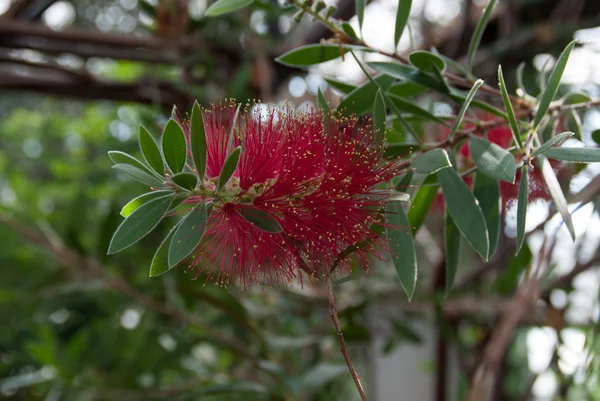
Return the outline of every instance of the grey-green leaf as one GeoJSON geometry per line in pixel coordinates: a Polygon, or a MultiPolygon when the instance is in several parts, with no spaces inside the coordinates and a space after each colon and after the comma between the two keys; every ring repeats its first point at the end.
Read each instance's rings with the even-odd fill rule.
{"type": "Polygon", "coordinates": [[[193,159],[200,179],[202,181],[204,180],[206,168],[207,150],[207,146],[204,126],[203,119],[199,104],[196,101],[192,109],[190,129],[190,139],[193,159]]]}
{"type": "Polygon", "coordinates": [[[446,295],[450,292],[453,286],[457,273],[460,254],[460,233],[448,211],[446,211],[445,216],[445,259],[446,269],[445,273],[446,277],[446,295]]]}
{"type": "Polygon", "coordinates": [[[559,148],[551,148],[547,150],[544,154],[549,158],[566,161],[583,163],[596,162],[600,162],[600,148],[571,147],[561,147],[559,148]]]}
{"type": "Polygon", "coordinates": [[[563,193],[559,182],[548,160],[542,156],[537,159],[538,164],[541,168],[544,179],[554,202],[556,209],[561,215],[571,235],[573,240],[575,240],[576,236],[572,220],[568,208],[566,199],[563,193]]]}
{"type": "Polygon", "coordinates": [[[198,181],[197,177],[191,173],[184,172],[182,173],[176,174],[171,177],[172,181],[179,186],[185,189],[192,191],[196,188],[198,181]]]}
{"type": "Polygon", "coordinates": [[[130,215],[141,206],[146,203],[150,201],[173,193],[173,191],[167,190],[162,190],[160,191],[154,191],[146,193],[137,197],[133,199],[129,202],[122,208],[120,212],[121,216],[126,217],[130,215]]]}
{"type": "Polygon", "coordinates": [[[132,178],[142,183],[151,187],[157,187],[161,186],[163,182],[154,176],[129,164],[116,164],[111,167],[122,172],[128,175],[132,178]]]}
{"type": "Polygon", "coordinates": [[[218,0],[209,6],[206,10],[204,15],[208,17],[212,17],[217,16],[235,11],[245,7],[251,4],[254,0],[218,0]]]}
{"type": "Polygon", "coordinates": [[[377,143],[380,143],[385,137],[386,113],[386,108],[384,99],[380,89],[376,92],[375,100],[373,106],[373,127],[375,135],[375,138],[377,138],[377,143]]]}
{"type": "Polygon", "coordinates": [[[154,171],[160,176],[164,176],[165,170],[163,160],[158,146],[152,136],[144,126],[140,125],[139,134],[139,142],[142,153],[147,162],[154,171]]]}
{"type": "Polygon", "coordinates": [[[252,208],[241,208],[239,212],[241,216],[256,227],[264,231],[271,233],[278,233],[284,231],[276,218],[260,209],[252,208]]]}
{"type": "Polygon", "coordinates": [[[446,67],[445,61],[437,55],[431,52],[422,50],[412,52],[409,56],[409,59],[412,65],[413,65],[422,71],[430,73],[434,73],[436,70],[440,71],[444,71],[446,67]]]}
{"type": "Polygon", "coordinates": [[[513,133],[513,138],[520,149],[524,149],[517,120],[505,83],[501,66],[498,66],[498,76],[499,86],[501,91],[504,104],[507,114],[512,133],[513,133]]]}
{"type": "Polygon", "coordinates": [[[236,170],[241,152],[241,147],[238,147],[233,150],[226,159],[221,170],[217,183],[217,190],[220,190],[229,180],[235,171],[236,170]]]}
{"type": "Polygon", "coordinates": [[[367,111],[373,104],[373,100],[378,90],[378,85],[385,90],[391,85],[394,80],[393,77],[384,74],[380,74],[372,80],[366,82],[352,91],[344,97],[336,109],[343,111],[347,114],[361,114],[367,111]]]}
{"type": "Polygon", "coordinates": [[[152,171],[138,159],[126,153],[119,151],[109,151],[108,154],[110,159],[116,164],[126,164],[137,168],[137,169],[142,171],[149,175],[153,176],[154,175],[152,171]]]}
{"type": "Polygon", "coordinates": [[[476,165],[481,172],[492,178],[503,180],[514,184],[516,171],[517,167],[512,154],[501,147],[489,141],[473,135],[470,138],[470,153],[476,165]]]}
{"type": "Polygon", "coordinates": [[[324,78],[325,81],[332,87],[343,94],[345,94],[349,93],[355,89],[356,89],[356,86],[331,78],[324,78]]]}
{"type": "Polygon", "coordinates": [[[449,126],[447,122],[443,119],[432,114],[432,113],[416,104],[413,100],[407,100],[392,94],[388,94],[388,98],[400,111],[408,113],[414,116],[422,117],[427,120],[434,121],[442,125],[449,126]]]}
{"type": "Polygon", "coordinates": [[[397,96],[401,98],[406,98],[414,96],[423,92],[425,88],[412,82],[400,82],[392,85],[388,90],[388,94],[397,96]]]}
{"type": "Polygon", "coordinates": [[[168,254],[170,246],[174,233],[178,226],[172,228],[167,236],[163,241],[154,255],[151,264],[149,275],[150,277],[154,277],[162,274],[166,272],[170,269],[168,262],[168,254]]]}
{"type": "Polygon", "coordinates": [[[414,161],[412,165],[416,170],[417,173],[423,174],[427,174],[434,173],[438,171],[452,166],[449,158],[447,152],[443,149],[438,148],[429,151],[417,157],[414,161]]]}
{"type": "Polygon", "coordinates": [[[359,25],[359,29],[362,33],[362,30],[364,18],[365,0],[355,0],[356,13],[359,25]]]}
{"type": "Polygon", "coordinates": [[[413,296],[415,290],[417,278],[417,262],[414,242],[409,221],[405,212],[400,203],[396,202],[389,202],[386,207],[387,224],[386,227],[386,235],[388,240],[393,262],[395,267],[401,284],[409,299],[413,296]]]}
{"type": "Polygon", "coordinates": [[[546,113],[557,91],[570,54],[576,42],[577,41],[573,41],[567,45],[567,46],[560,55],[548,80],[548,84],[541,97],[538,108],[533,123],[533,128],[536,129],[539,125],[546,113]]]}
{"type": "Polygon", "coordinates": [[[168,256],[168,264],[169,268],[175,266],[189,256],[199,244],[204,233],[207,216],[206,207],[204,203],[200,203],[191,211],[186,215],[178,226],[169,247],[168,256]]]}
{"type": "Polygon", "coordinates": [[[544,143],[538,148],[532,152],[531,157],[532,159],[539,155],[544,154],[553,146],[570,137],[575,134],[572,132],[564,132],[552,137],[544,143]]]}
{"type": "Polygon", "coordinates": [[[395,21],[394,46],[396,49],[409,18],[412,0],[398,0],[398,6],[395,21]]]}
{"type": "Polygon", "coordinates": [[[457,172],[452,168],[445,168],[437,172],[437,176],[441,185],[447,207],[456,225],[464,237],[476,252],[480,254],[483,259],[487,260],[489,252],[489,239],[485,219],[476,199],[471,191],[457,172]]]}
{"type": "Polygon", "coordinates": [[[521,175],[519,187],[517,207],[517,216],[516,227],[517,231],[516,240],[516,253],[518,254],[523,244],[525,236],[526,219],[526,215],[528,203],[529,182],[528,171],[528,166],[524,165],[521,170],[521,175]]]}
{"type": "Polygon", "coordinates": [[[489,240],[489,250],[488,259],[491,259],[494,254],[497,247],[500,234],[501,222],[501,198],[499,186],[499,182],[495,179],[491,178],[479,171],[476,171],[473,193],[478,202],[483,214],[486,224],[489,240]]]}
{"type": "Polygon", "coordinates": [[[179,124],[171,118],[167,123],[164,128],[162,140],[162,148],[164,156],[168,166],[174,174],[180,173],[183,169],[186,159],[186,142],[184,134],[179,124]]]}
{"type": "Polygon", "coordinates": [[[472,63],[486,26],[491,16],[493,10],[497,1],[498,0],[490,0],[487,5],[478,22],[470,41],[467,54],[467,70],[472,71],[472,63]]]}
{"type": "Polygon", "coordinates": [[[453,125],[450,132],[449,137],[450,141],[454,136],[454,135],[462,123],[462,121],[471,103],[474,98],[476,93],[479,88],[483,83],[483,80],[478,79],[473,86],[467,95],[461,107],[453,125]]]}
{"type": "Polygon", "coordinates": [[[286,53],[275,59],[278,63],[293,67],[305,67],[336,59],[347,53],[351,50],[372,51],[372,50],[363,46],[351,45],[344,45],[341,47],[336,44],[311,44],[296,48],[286,53]]]}
{"type": "Polygon", "coordinates": [[[142,238],[155,228],[169,209],[173,199],[173,195],[169,195],[152,200],[144,204],[138,208],[122,222],[115,232],[109,245],[108,254],[113,254],[122,250],[130,246],[142,238]]]}

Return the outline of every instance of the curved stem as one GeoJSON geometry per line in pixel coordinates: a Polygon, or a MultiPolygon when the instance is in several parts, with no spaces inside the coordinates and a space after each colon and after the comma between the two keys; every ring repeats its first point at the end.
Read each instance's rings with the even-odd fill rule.
{"type": "Polygon", "coordinates": [[[341,352],[345,360],[351,375],[354,381],[358,391],[361,397],[362,401],[368,401],[367,397],[365,393],[359,377],[353,365],[347,350],[340,323],[337,312],[337,309],[330,275],[326,275],[326,284],[328,293],[329,307],[331,318],[334,324],[340,345],[341,352]]]}

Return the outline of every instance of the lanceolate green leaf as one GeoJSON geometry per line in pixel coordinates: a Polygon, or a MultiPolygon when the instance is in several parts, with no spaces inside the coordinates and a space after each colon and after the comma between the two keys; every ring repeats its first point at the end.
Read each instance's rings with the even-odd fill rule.
{"type": "Polygon", "coordinates": [[[391,62],[370,62],[366,65],[378,71],[404,81],[407,80],[413,83],[430,89],[437,92],[448,95],[448,88],[436,78],[428,74],[422,72],[412,66],[391,62]]]}
{"type": "Polygon", "coordinates": [[[394,79],[390,76],[381,74],[373,79],[375,82],[369,80],[365,83],[354,90],[344,97],[338,106],[337,110],[343,111],[347,114],[361,114],[367,111],[373,104],[373,100],[379,88],[377,85],[385,90],[390,86],[394,79]]]}
{"type": "Polygon", "coordinates": [[[151,187],[158,187],[163,183],[159,179],[152,175],[131,165],[127,164],[116,164],[111,167],[122,172],[128,175],[132,178],[142,183],[151,187]]]}
{"type": "Polygon", "coordinates": [[[201,182],[204,180],[206,168],[207,148],[203,119],[199,104],[196,101],[192,109],[190,129],[190,139],[193,159],[201,182]]]}
{"type": "Polygon", "coordinates": [[[138,208],[122,222],[115,232],[109,245],[108,254],[113,254],[122,250],[130,246],[142,238],[155,228],[169,209],[173,199],[173,195],[169,195],[152,200],[144,204],[138,208]]]}
{"type": "Polygon", "coordinates": [[[154,191],[146,193],[137,197],[133,199],[129,202],[122,208],[120,212],[121,216],[126,217],[130,215],[141,206],[146,203],[150,201],[173,193],[173,191],[167,190],[162,190],[160,191],[154,191]]]}
{"type": "Polygon", "coordinates": [[[478,22],[470,41],[467,54],[467,68],[470,72],[472,70],[472,66],[473,60],[480,43],[483,33],[488,22],[491,16],[493,10],[497,1],[498,0],[490,0],[487,5],[481,17],[478,22]]]}
{"type": "Polygon", "coordinates": [[[170,269],[168,262],[168,254],[170,246],[174,233],[178,226],[174,226],[166,237],[161,244],[153,257],[151,264],[149,276],[154,277],[162,274],[166,272],[170,269]]]}
{"type": "Polygon", "coordinates": [[[372,51],[372,50],[363,46],[351,45],[343,45],[341,49],[338,44],[312,44],[297,48],[286,53],[275,59],[278,63],[294,67],[305,67],[326,62],[340,57],[351,50],[372,51]]]}
{"type": "Polygon", "coordinates": [[[436,197],[439,187],[438,185],[422,185],[413,198],[412,204],[409,210],[408,217],[413,234],[415,234],[422,225],[432,204],[436,197]]]}
{"type": "Polygon", "coordinates": [[[227,158],[224,163],[217,182],[217,190],[220,190],[229,180],[235,171],[236,170],[241,152],[241,147],[237,147],[231,152],[227,158]]]}
{"type": "Polygon", "coordinates": [[[552,137],[544,143],[537,149],[532,152],[531,159],[539,155],[544,154],[553,146],[570,137],[575,134],[572,132],[565,132],[552,137]]]}
{"type": "Polygon", "coordinates": [[[318,88],[317,101],[318,107],[321,112],[327,114],[330,112],[329,107],[327,101],[324,96],[320,88],[318,88]]]}
{"type": "Polygon", "coordinates": [[[498,66],[498,76],[499,84],[502,95],[503,100],[506,111],[515,143],[518,145],[520,149],[524,149],[523,144],[520,136],[520,132],[518,124],[515,113],[513,109],[509,94],[506,87],[501,66],[498,66]]]}
{"type": "Polygon", "coordinates": [[[145,159],[152,168],[158,175],[163,176],[165,172],[164,165],[160,151],[158,146],[153,138],[146,128],[140,125],[139,134],[139,144],[145,159]]]}
{"type": "Polygon", "coordinates": [[[378,143],[382,142],[385,137],[386,113],[386,108],[384,99],[382,94],[379,89],[376,94],[375,99],[373,106],[373,129],[378,143]]]}
{"type": "Polygon", "coordinates": [[[183,188],[192,191],[195,189],[198,181],[197,177],[191,173],[184,172],[184,173],[175,174],[171,178],[174,183],[183,188]]]}
{"type": "Polygon", "coordinates": [[[414,161],[412,165],[415,169],[417,173],[423,174],[427,174],[434,173],[438,171],[452,166],[446,151],[438,148],[429,151],[417,157],[414,161]]]}
{"type": "Polygon", "coordinates": [[[416,144],[392,144],[384,147],[384,157],[387,159],[394,159],[400,157],[407,157],[411,155],[415,151],[421,149],[420,145],[416,144]]]}
{"type": "Polygon", "coordinates": [[[445,273],[446,277],[446,295],[450,292],[453,286],[457,273],[460,254],[460,233],[448,211],[445,212],[445,259],[446,269],[445,273]]]}
{"type": "Polygon", "coordinates": [[[412,100],[407,100],[392,94],[388,94],[388,97],[400,111],[408,113],[414,116],[418,116],[422,117],[427,120],[434,121],[442,125],[449,126],[449,124],[443,119],[436,116],[430,112],[424,109],[419,106],[412,100]]]}
{"type": "Polygon", "coordinates": [[[208,17],[212,17],[232,12],[245,7],[251,4],[254,0],[218,0],[208,7],[204,15],[208,17]]]}
{"type": "Polygon", "coordinates": [[[529,182],[528,173],[528,166],[524,165],[521,170],[521,175],[518,196],[516,229],[517,227],[516,242],[516,253],[518,254],[523,244],[525,236],[526,219],[526,215],[528,203],[529,182]]]}
{"type": "Polygon", "coordinates": [[[545,157],[541,156],[537,159],[538,164],[541,168],[544,179],[554,202],[556,209],[561,215],[571,235],[573,240],[575,240],[576,236],[570,213],[569,212],[566,199],[563,193],[558,180],[548,160],[545,157]]]}
{"type": "Polygon", "coordinates": [[[186,142],[184,134],[178,123],[174,120],[170,119],[164,128],[162,143],[163,154],[168,165],[172,172],[176,174],[182,171],[185,164],[186,156],[186,142]]]}
{"type": "Polygon", "coordinates": [[[393,262],[402,286],[406,293],[409,299],[413,296],[416,285],[417,277],[417,263],[413,237],[411,231],[410,224],[405,212],[400,203],[396,202],[390,202],[386,207],[386,217],[387,221],[386,230],[386,235],[388,240],[393,262]]]}
{"type": "Polygon", "coordinates": [[[398,0],[398,5],[396,17],[395,22],[394,47],[397,48],[401,37],[409,18],[412,0],[398,0]]]}
{"type": "Polygon", "coordinates": [[[547,150],[544,154],[549,158],[566,161],[575,162],[585,163],[596,162],[600,162],[600,148],[569,147],[562,147],[558,148],[551,148],[547,150]]]}
{"type": "Polygon", "coordinates": [[[570,54],[576,42],[572,41],[563,51],[559,57],[553,70],[549,78],[547,86],[542,95],[539,104],[533,123],[533,128],[536,129],[539,125],[546,113],[557,91],[570,54]]]}
{"type": "Polygon", "coordinates": [[[271,233],[277,233],[283,231],[281,226],[278,221],[274,217],[267,213],[259,209],[251,208],[241,208],[239,211],[241,216],[256,227],[264,231],[271,233]]]}
{"type": "Polygon", "coordinates": [[[499,185],[498,181],[489,177],[478,170],[475,176],[473,193],[478,202],[483,214],[486,224],[490,244],[488,259],[491,259],[494,254],[498,244],[501,225],[501,199],[499,185]]]}
{"type": "Polygon", "coordinates": [[[435,73],[436,69],[439,71],[444,71],[445,67],[446,67],[445,62],[442,58],[435,54],[431,52],[422,50],[412,52],[409,56],[409,59],[412,65],[416,67],[420,70],[426,72],[435,73]]]}
{"type": "Polygon", "coordinates": [[[475,82],[473,86],[467,95],[461,107],[454,123],[452,127],[449,135],[449,139],[452,139],[462,123],[462,121],[469,107],[471,102],[475,96],[476,92],[483,83],[483,80],[480,79],[475,82]]]}
{"type": "Polygon", "coordinates": [[[182,261],[190,255],[198,245],[204,233],[207,216],[206,207],[204,203],[200,203],[186,215],[178,226],[173,236],[168,253],[168,264],[169,268],[173,267],[182,261]]]}
{"type": "Polygon", "coordinates": [[[109,158],[116,164],[114,165],[120,164],[124,164],[132,166],[145,173],[149,175],[154,176],[154,172],[145,165],[140,161],[134,157],[126,153],[119,151],[108,151],[109,158]]]}
{"type": "Polygon", "coordinates": [[[359,25],[359,29],[362,33],[362,30],[364,18],[365,0],[355,0],[356,13],[359,25]]]}
{"type": "Polygon", "coordinates": [[[516,171],[517,167],[512,154],[501,147],[487,140],[471,135],[469,148],[474,162],[481,172],[492,178],[503,180],[514,184],[516,171]]]}
{"type": "Polygon", "coordinates": [[[447,207],[456,225],[466,240],[481,257],[487,260],[489,252],[489,241],[485,219],[476,199],[459,174],[452,168],[445,168],[437,172],[437,176],[441,185],[447,207]]]}
{"type": "Polygon", "coordinates": [[[423,92],[425,88],[419,85],[406,81],[408,82],[402,82],[394,84],[387,90],[390,95],[394,95],[401,98],[406,98],[414,96],[423,92]]]}
{"type": "Polygon", "coordinates": [[[325,81],[332,87],[343,94],[346,94],[356,89],[356,86],[330,78],[324,78],[325,81]]]}

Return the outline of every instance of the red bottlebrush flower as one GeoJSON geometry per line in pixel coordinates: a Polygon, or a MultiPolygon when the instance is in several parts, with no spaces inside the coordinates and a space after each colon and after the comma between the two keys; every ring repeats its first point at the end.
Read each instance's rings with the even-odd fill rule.
{"type": "MultiPolygon", "coordinates": [[[[327,273],[332,264],[346,248],[366,240],[378,241],[370,226],[379,219],[381,210],[389,199],[389,193],[375,188],[400,173],[399,163],[383,160],[382,144],[377,144],[370,124],[360,124],[356,118],[344,119],[332,118],[326,126],[322,122],[323,116],[317,112],[301,114],[290,111],[254,113],[243,112],[238,116],[235,130],[231,130],[236,105],[218,105],[203,113],[207,144],[207,165],[205,181],[207,189],[217,179],[227,155],[234,147],[241,146],[242,151],[237,168],[222,194],[218,196],[198,196],[190,198],[189,202],[205,201],[212,207],[201,243],[190,259],[190,266],[198,272],[205,271],[212,277],[226,282],[233,278],[246,287],[256,281],[275,284],[299,277],[299,268],[311,274],[327,273]],[[248,216],[263,219],[281,229],[268,231],[251,222],[248,216]]],[[[364,258],[368,252],[378,252],[372,245],[354,253],[358,258],[364,258]]],[[[189,140],[189,128],[184,121],[182,125],[189,140]]]]}

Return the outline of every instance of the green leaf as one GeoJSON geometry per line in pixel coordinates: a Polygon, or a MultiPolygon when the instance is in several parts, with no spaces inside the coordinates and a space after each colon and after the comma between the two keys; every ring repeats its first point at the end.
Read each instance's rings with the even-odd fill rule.
{"type": "Polygon", "coordinates": [[[209,6],[206,10],[204,15],[208,17],[213,17],[232,12],[245,7],[251,4],[254,0],[218,0],[209,6]]]}
{"type": "Polygon", "coordinates": [[[362,30],[364,18],[365,0],[355,0],[356,13],[359,25],[359,29],[362,33],[362,30]]]}
{"type": "Polygon", "coordinates": [[[197,177],[191,173],[184,172],[184,173],[175,174],[171,178],[174,183],[183,188],[192,191],[196,188],[198,181],[197,177]]]}
{"type": "Polygon", "coordinates": [[[569,110],[566,115],[566,128],[571,131],[575,134],[575,138],[579,140],[579,141],[583,141],[582,128],[582,124],[581,119],[575,110],[569,110]]]}
{"type": "Polygon", "coordinates": [[[483,83],[484,80],[478,79],[473,86],[467,95],[462,105],[449,134],[449,139],[452,140],[456,132],[459,128],[466,113],[469,107],[471,102],[475,96],[476,92],[483,83]]]}
{"type": "Polygon", "coordinates": [[[147,162],[158,175],[163,176],[165,172],[164,164],[162,158],[159,148],[155,141],[151,135],[146,128],[140,125],[139,134],[139,141],[140,147],[144,157],[147,162]]]}
{"type": "Polygon", "coordinates": [[[533,128],[536,130],[546,113],[557,91],[570,54],[576,42],[577,41],[572,41],[563,51],[559,57],[549,78],[547,86],[542,95],[539,104],[533,123],[533,128]]]}
{"type": "Polygon", "coordinates": [[[569,105],[586,103],[592,101],[591,97],[585,93],[579,92],[574,92],[570,93],[564,98],[563,103],[569,105]]]}
{"type": "Polygon", "coordinates": [[[223,188],[223,187],[229,180],[235,171],[236,170],[241,152],[241,147],[238,147],[233,150],[226,159],[221,170],[217,183],[217,191],[223,188]]]}
{"type": "Polygon", "coordinates": [[[175,266],[189,256],[198,246],[204,233],[207,216],[206,207],[204,203],[199,203],[184,217],[174,233],[168,252],[168,264],[169,268],[175,266]]]}
{"type": "Polygon", "coordinates": [[[373,127],[375,135],[375,138],[377,138],[377,144],[383,141],[385,136],[386,114],[386,107],[384,99],[380,89],[376,92],[375,100],[373,106],[373,127]]]}
{"type": "MultiPolygon", "coordinates": [[[[358,36],[351,25],[347,22],[342,22],[341,25],[342,29],[346,35],[347,35],[353,39],[358,41],[359,40],[358,36]]],[[[361,28],[362,30],[362,25],[361,28]]]]}
{"type": "Polygon", "coordinates": [[[413,101],[404,99],[399,97],[392,94],[388,94],[388,97],[400,111],[408,113],[414,116],[422,117],[427,120],[434,121],[438,123],[443,125],[448,126],[448,123],[443,119],[436,116],[430,112],[424,109],[419,106],[413,101]]]}
{"type": "Polygon", "coordinates": [[[276,218],[264,211],[259,209],[253,208],[241,208],[239,212],[241,216],[256,227],[264,231],[271,233],[278,233],[284,231],[276,218]]]}
{"type": "Polygon", "coordinates": [[[385,147],[383,156],[387,159],[393,159],[401,157],[409,157],[412,153],[421,149],[421,146],[417,144],[392,144],[385,147]]]}
{"type": "Polygon", "coordinates": [[[418,190],[416,194],[413,198],[412,204],[409,210],[408,217],[413,234],[415,234],[422,225],[436,197],[439,187],[438,185],[422,185],[418,190]]]}
{"type": "MultiPolygon", "coordinates": [[[[336,110],[344,111],[347,114],[361,114],[367,111],[373,104],[373,100],[379,88],[375,83],[370,80],[355,89],[343,98],[336,110]]],[[[385,90],[390,86],[394,79],[387,75],[381,74],[373,78],[378,85],[385,90]]]]}
{"type": "Polygon", "coordinates": [[[477,170],[475,178],[473,193],[478,202],[483,214],[486,224],[489,240],[490,247],[489,249],[488,260],[492,258],[497,248],[501,226],[501,196],[498,181],[490,177],[477,170]]]}
{"type": "Polygon", "coordinates": [[[164,128],[162,140],[162,147],[164,156],[168,166],[174,174],[180,173],[183,169],[186,159],[186,142],[184,134],[178,123],[174,120],[170,119],[164,128]]]}
{"type": "Polygon", "coordinates": [[[429,174],[434,173],[438,171],[452,166],[449,158],[447,153],[444,149],[436,148],[438,149],[433,149],[417,157],[414,161],[412,165],[415,169],[417,173],[422,174],[429,174]]]}
{"type": "Polygon", "coordinates": [[[519,128],[515,113],[513,109],[504,79],[502,70],[501,66],[498,66],[498,79],[501,92],[504,104],[506,110],[512,133],[513,133],[513,138],[520,149],[524,149],[520,134],[519,128]]]}
{"type": "Polygon", "coordinates": [[[204,180],[206,168],[207,150],[207,146],[204,126],[202,114],[198,102],[196,101],[192,109],[190,129],[190,139],[193,159],[201,182],[204,180]]]}
{"type": "Polygon", "coordinates": [[[167,190],[163,190],[159,191],[154,191],[146,193],[137,197],[133,199],[129,202],[122,208],[120,212],[121,216],[126,217],[130,215],[141,206],[146,203],[152,200],[168,195],[173,194],[173,191],[167,190]]]}
{"type": "Polygon", "coordinates": [[[108,154],[110,159],[116,164],[124,164],[132,166],[138,169],[151,176],[154,176],[154,172],[145,165],[140,161],[134,157],[126,153],[119,151],[109,151],[108,154]]]}
{"type": "Polygon", "coordinates": [[[537,159],[538,165],[540,165],[545,182],[554,202],[554,204],[557,210],[561,215],[571,235],[573,240],[575,240],[576,236],[570,213],[569,212],[566,199],[563,193],[558,180],[549,162],[545,157],[542,156],[537,159]]]}
{"type": "Polygon", "coordinates": [[[168,256],[169,250],[174,233],[178,226],[174,226],[170,231],[166,238],[163,241],[154,255],[152,260],[150,269],[149,276],[152,277],[158,276],[166,272],[170,269],[168,262],[168,256]]]}
{"type": "Polygon", "coordinates": [[[371,49],[364,46],[350,45],[346,45],[340,46],[336,44],[311,44],[296,48],[286,53],[275,59],[275,61],[281,64],[293,67],[304,67],[319,64],[328,61],[336,59],[347,53],[351,50],[372,51],[371,49]]]}
{"type": "Polygon", "coordinates": [[[415,84],[411,82],[401,82],[392,85],[388,90],[388,94],[398,96],[396,97],[405,98],[411,97],[421,93],[426,89],[419,85],[415,84]]]}
{"type": "Polygon", "coordinates": [[[528,201],[529,186],[528,167],[526,163],[522,168],[518,196],[516,229],[517,227],[516,244],[516,253],[518,254],[523,244],[525,238],[526,216],[528,201]]]}
{"type": "Polygon", "coordinates": [[[324,78],[325,81],[332,87],[343,94],[346,94],[356,89],[356,86],[337,80],[330,78],[324,78]]]}
{"type": "Polygon", "coordinates": [[[574,132],[564,132],[553,137],[544,143],[537,149],[533,151],[530,157],[535,158],[536,156],[544,154],[554,145],[574,135],[574,132]]]}
{"type": "Polygon", "coordinates": [[[144,204],[138,208],[122,222],[115,232],[109,245],[108,254],[113,254],[122,250],[130,246],[142,238],[155,228],[169,209],[173,199],[173,195],[169,195],[152,200],[144,204]]]}
{"type": "Polygon", "coordinates": [[[460,238],[460,233],[448,211],[445,212],[445,255],[446,273],[446,294],[451,292],[457,273],[460,254],[460,247],[461,243],[460,238]]]}
{"type": "Polygon", "coordinates": [[[320,111],[325,114],[329,114],[330,110],[327,101],[324,96],[320,88],[318,88],[317,99],[317,104],[320,111]]]}
{"type": "Polygon", "coordinates": [[[389,202],[386,207],[387,224],[386,227],[386,235],[388,240],[393,262],[401,284],[409,299],[411,299],[415,290],[417,278],[417,263],[415,247],[409,221],[405,212],[400,203],[396,202],[389,202]]]}
{"type": "Polygon", "coordinates": [[[445,61],[437,55],[431,52],[422,50],[412,52],[409,56],[409,59],[412,65],[425,72],[434,73],[436,69],[440,71],[444,71],[446,67],[445,61]]]}
{"type": "Polygon", "coordinates": [[[142,170],[138,169],[138,168],[128,164],[116,164],[111,167],[123,172],[132,178],[142,183],[151,187],[158,187],[164,183],[153,175],[149,174],[142,170]]]}
{"type": "Polygon", "coordinates": [[[592,139],[596,144],[600,145],[600,129],[596,129],[591,133],[591,137],[592,139]]]}
{"type": "Polygon", "coordinates": [[[397,48],[401,37],[409,18],[412,0],[398,0],[398,5],[397,12],[395,20],[394,47],[397,48]]]}
{"type": "Polygon", "coordinates": [[[483,12],[481,17],[478,22],[470,41],[467,54],[467,70],[472,71],[472,66],[473,60],[480,43],[483,33],[488,22],[490,18],[495,5],[498,0],[490,0],[487,5],[483,12]]]}
{"type": "Polygon", "coordinates": [[[492,178],[503,180],[514,184],[516,171],[517,167],[512,154],[501,147],[487,140],[472,135],[470,138],[470,153],[478,169],[483,173],[492,178]]]}
{"type": "Polygon", "coordinates": [[[443,94],[448,95],[448,89],[445,84],[441,82],[436,78],[417,69],[411,66],[392,62],[370,62],[366,64],[375,70],[401,80],[404,81],[406,80],[413,83],[443,94]]]}
{"type": "Polygon", "coordinates": [[[457,172],[451,168],[445,168],[436,173],[441,185],[447,207],[456,225],[464,237],[474,250],[482,256],[486,262],[489,252],[489,239],[485,219],[476,199],[471,191],[457,172]]]}

